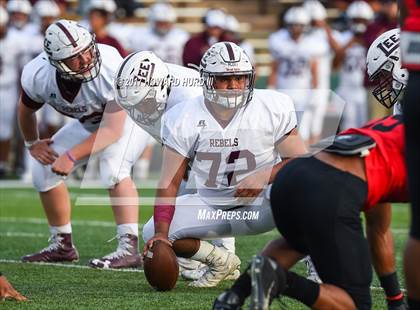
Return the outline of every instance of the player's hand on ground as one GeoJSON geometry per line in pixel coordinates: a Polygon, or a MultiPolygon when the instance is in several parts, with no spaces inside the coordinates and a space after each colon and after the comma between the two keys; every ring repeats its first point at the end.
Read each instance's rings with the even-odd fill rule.
{"type": "Polygon", "coordinates": [[[251,200],[251,201],[258,197],[264,188],[265,185],[268,184],[269,176],[270,171],[266,170],[262,170],[264,171],[259,171],[247,177],[238,183],[237,188],[235,193],[235,197],[242,198],[247,198],[251,200]]]}
{"type": "Polygon", "coordinates": [[[44,165],[48,165],[54,163],[54,162],[59,155],[49,146],[54,142],[50,139],[43,139],[32,145],[29,149],[30,153],[32,156],[34,158],[42,164],[44,165]]]}
{"type": "Polygon", "coordinates": [[[168,240],[168,237],[163,234],[157,233],[145,244],[143,251],[143,254],[145,257],[148,251],[148,250],[152,248],[155,241],[161,241],[167,244],[172,247],[172,243],[168,240]]]}
{"type": "Polygon", "coordinates": [[[61,155],[54,161],[54,162],[51,168],[53,172],[57,174],[62,176],[66,176],[71,172],[74,167],[74,162],[70,159],[66,153],[65,153],[61,155]]]}
{"type": "Polygon", "coordinates": [[[13,287],[8,281],[5,276],[0,276],[0,300],[11,299],[18,301],[25,301],[28,299],[13,288],[13,287]]]}

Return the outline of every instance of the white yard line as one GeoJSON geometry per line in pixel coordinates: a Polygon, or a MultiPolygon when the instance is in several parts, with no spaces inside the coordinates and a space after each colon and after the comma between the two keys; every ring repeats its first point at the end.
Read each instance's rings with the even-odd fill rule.
{"type": "MultiPolygon", "coordinates": [[[[56,263],[24,263],[20,261],[16,260],[2,259],[0,259],[0,263],[11,264],[20,264],[42,266],[65,267],[64,268],[85,269],[95,270],[96,269],[87,266],[81,265],[77,265],[69,263],[70,264],[56,263]]],[[[99,269],[102,270],[116,272],[132,272],[141,273],[145,272],[143,270],[135,269],[99,269]]]]}
{"type": "MultiPolygon", "coordinates": [[[[14,260],[4,259],[0,259],[0,263],[9,264],[23,264],[28,265],[30,264],[38,266],[47,266],[60,267],[78,269],[88,269],[93,270],[93,268],[87,266],[81,265],[77,265],[69,263],[70,264],[56,263],[24,263],[20,261],[14,260]]],[[[138,269],[99,269],[101,270],[115,272],[127,272],[142,273],[145,271],[138,269]]],[[[384,290],[380,287],[375,286],[371,286],[371,290],[374,291],[381,291],[384,290]]],[[[406,289],[401,289],[402,293],[406,293],[406,289]]]]}
{"type": "MultiPolygon", "coordinates": [[[[67,180],[66,183],[68,187],[72,188],[77,187],[75,188],[97,189],[103,189],[105,188],[100,181],[86,181],[82,182],[75,180],[67,180]]],[[[0,180],[0,188],[21,189],[32,189],[33,187],[32,182],[24,182],[20,180],[0,180]]],[[[155,189],[158,183],[158,179],[149,179],[151,180],[146,180],[136,183],[138,188],[147,189],[155,189]]]]}
{"type": "MultiPolygon", "coordinates": [[[[7,217],[0,217],[0,222],[11,223],[19,223],[40,224],[47,224],[47,223],[46,219],[38,218],[27,218],[7,217]]],[[[72,220],[71,223],[72,225],[81,226],[86,226],[107,227],[114,227],[117,225],[113,222],[107,221],[102,221],[80,220],[72,220]]]]}
{"type": "Polygon", "coordinates": [[[46,234],[38,233],[34,233],[16,232],[0,232],[0,236],[5,237],[26,237],[43,238],[48,238],[48,235],[46,234]]]}

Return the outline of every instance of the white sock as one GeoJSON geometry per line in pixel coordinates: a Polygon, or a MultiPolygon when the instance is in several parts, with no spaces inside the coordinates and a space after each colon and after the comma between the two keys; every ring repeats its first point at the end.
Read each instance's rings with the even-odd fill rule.
{"type": "Polygon", "coordinates": [[[61,226],[49,226],[49,230],[52,235],[55,235],[63,233],[66,234],[70,234],[72,233],[72,229],[71,224],[70,222],[66,224],[61,226]]]}
{"type": "Polygon", "coordinates": [[[200,245],[199,250],[190,258],[201,262],[205,262],[205,260],[213,250],[215,246],[208,242],[203,240],[200,240],[200,245]]]}
{"type": "Polygon", "coordinates": [[[127,234],[129,234],[134,235],[138,237],[138,223],[126,223],[128,224],[123,224],[117,225],[117,234],[120,236],[127,234]]]}

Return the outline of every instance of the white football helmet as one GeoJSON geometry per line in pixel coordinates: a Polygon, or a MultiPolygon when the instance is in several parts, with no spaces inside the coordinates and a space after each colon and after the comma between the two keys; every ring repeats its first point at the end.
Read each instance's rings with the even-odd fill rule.
{"type": "Polygon", "coordinates": [[[373,19],[374,15],[374,13],[371,7],[367,2],[363,1],[353,1],[349,6],[346,11],[346,15],[351,19],[357,19],[357,18],[369,20],[373,19]]]}
{"type": "Polygon", "coordinates": [[[158,21],[170,22],[172,23],[176,22],[177,16],[176,12],[172,6],[168,3],[157,3],[152,6],[149,11],[148,20],[152,24],[158,21]]]}
{"type": "Polygon", "coordinates": [[[32,10],[32,7],[29,1],[27,0],[11,0],[7,2],[7,9],[9,13],[22,13],[27,15],[31,15],[30,14],[32,10]]]}
{"type": "Polygon", "coordinates": [[[302,7],[291,7],[286,13],[284,17],[284,22],[289,25],[293,24],[297,24],[304,25],[304,26],[308,25],[310,21],[310,17],[307,11],[302,7]]]}
{"type": "Polygon", "coordinates": [[[378,83],[372,92],[375,98],[383,105],[388,108],[391,108],[401,97],[408,80],[408,70],[401,68],[400,49],[400,29],[392,29],[379,36],[371,45],[367,54],[367,72],[370,80],[378,83]]]}
{"type": "Polygon", "coordinates": [[[239,22],[236,18],[235,16],[231,15],[227,15],[226,18],[226,22],[225,29],[228,31],[235,33],[239,32],[240,28],[240,26],[239,22]]]}
{"type": "Polygon", "coordinates": [[[171,78],[167,65],[151,51],[142,51],[140,52],[132,53],[123,60],[118,69],[114,87],[116,102],[130,115],[137,121],[145,125],[151,125],[157,121],[165,110],[168,97],[170,90],[171,78]]]}
{"type": "Polygon", "coordinates": [[[39,0],[34,6],[35,11],[38,16],[42,18],[43,17],[52,17],[57,18],[60,14],[60,10],[58,6],[54,1],[46,0],[39,0]]]}
{"type": "Polygon", "coordinates": [[[325,20],[327,16],[327,12],[324,6],[317,0],[309,0],[304,2],[303,7],[306,9],[312,20],[325,20]]]}
{"type": "Polygon", "coordinates": [[[117,7],[114,1],[115,0],[90,0],[89,9],[89,10],[93,10],[94,9],[106,11],[107,13],[112,14],[116,11],[117,7]]]}
{"type": "Polygon", "coordinates": [[[8,22],[9,19],[7,11],[1,6],[0,7],[0,26],[5,26],[8,22]]]}
{"type": "Polygon", "coordinates": [[[224,29],[225,29],[226,25],[226,15],[222,10],[218,9],[209,9],[204,16],[204,19],[206,26],[211,27],[218,27],[224,29]]]}
{"type": "Polygon", "coordinates": [[[93,35],[86,29],[76,23],[77,22],[66,20],[59,20],[48,27],[46,31],[44,42],[44,50],[47,54],[50,62],[57,70],[60,75],[64,78],[77,81],[86,82],[93,80],[99,73],[101,61],[100,55],[93,35]],[[65,61],[79,56],[88,51],[90,51],[92,59],[88,65],[78,71],[73,71],[66,65],[65,61]]]}
{"type": "Polygon", "coordinates": [[[370,5],[364,1],[355,1],[350,4],[346,11],[346,15],[350,20],[350,29],[355,33],[364,33],[367,29],[367,24],[374,18],[374,13],[370,5]],[[365,20],[363,22],[359,20],[365,20]]]}
{"type": "Polygon", "coordinates": [[[217,104],[229,109],[243,106],[249,102],[252,98],[253,94],[255,75],[255,70],[249,58],[243,49],[231,42],[218,42],[210,47],[203,56],[200,63],[200,73],[203,83],[203,92],[205,99],[212,103],[217,104]],[[214,88],[214,82],[216,77],[221,76],[236,76],[239,75],[246,75],[247,79],[245,89],[241,90],[219,90],[214,88]]]}

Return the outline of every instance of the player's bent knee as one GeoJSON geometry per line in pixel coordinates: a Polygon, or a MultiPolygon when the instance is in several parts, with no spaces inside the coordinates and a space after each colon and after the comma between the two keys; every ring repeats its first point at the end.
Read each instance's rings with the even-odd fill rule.
{"type": "Polygon", "coordinates": [[[110,189],[114,187],[124,179],[128,177],[130,177],[130,169],[125,168],[118,165],[114,165],[109,161],[111,160],[102,160],[101,158],[100,163],[100,175],[102,183],[107,189],[110,189]]]}
{"type": "Polygon", "coordinates": [[[51,165],[46,166],[42,164],[35,160],[33,161],[32,168],[32,176],[33,184],[35,188],[38,192],[46,192],[56,187],[63,181],[61,177],[55,174],[51,170],[51,165]]]}
{"type": "Polygon", "coordinates": [[[152,216],[147,223],[143,226],[142,237],[143,237],[143,241],[146,242],[151,239],[154,235],[155,230],[154,225],[154,219],[152,216]]]}

